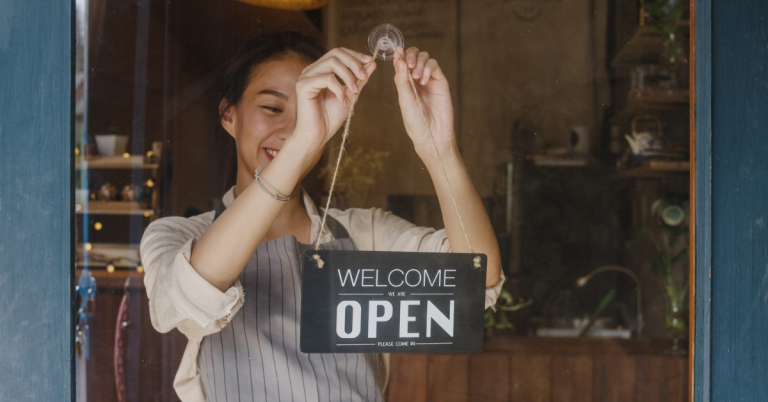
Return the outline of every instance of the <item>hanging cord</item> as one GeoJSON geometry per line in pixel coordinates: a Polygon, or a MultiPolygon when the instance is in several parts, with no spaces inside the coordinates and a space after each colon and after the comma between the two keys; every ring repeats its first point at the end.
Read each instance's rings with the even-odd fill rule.
{"type": "MultiPolygon", "coordinates": [[[[435,152],[438,158],[442,173],[445,178],[453,204],[471,254],[475,254],[467,232],[460,212],[443,162],[437,147],[437,144],[431,128],[431,125],[420,97],[412,75],[412,70],[409,69],[408,78],[419,106],[435,152]]],[[[476,256],[473,261],[475,268],[480,268],[480,257],[476,256]]]]}
{"type": "MultiPolygon", "coordinates": [[[[473,248],[456,201],[445,167],[439,152],[437,146],[426,111],[419,95],[414,81],[412,77],[412,70],[409,69],[408,78],[419,106],[441,168],[444,177],[448,186],[450,195],[471,254],[474,254],[473,248]]],[[[359,96],[359,92],[354,96],[346,122],[341,145],[329,192],[328,198],[321,223],[318,230],[318,234],[315,245],[315,250],[318,249],[322,236],[337,176],[347,137],[348,137],[350,124],[356,102],[359,96]]],[[[313,257],[317,264],[318,268],[323,268],[324,263],[319,254],[314,254],[313,257]]],[[[473,260],[473,264],[475,268],[481,268],[481,256],[476,256],[473,260]]],[[[373,54],[373,58],[370,62],[366,64],[365,69],[375,60],[379,50],[378,44],[373,54]]],[[[361,80],[358,80],[358,87],[361,81],[361,80]]]]}
{"type": "MultiPolygon", "coordinates": [[[[322,239],[323,234],[329,208],[333,193],[333,190],[336,182],[341,160],[344,152],[344,148],[349,134],[351,119],[353,115],[355,106],[359,97],[360,91],[359,87],[362,81],[363,80],[357,80],[358,92],[354,94],[348,115],[345,123],[345,127],[343,132],[341,144],[332,180],[326,205],[318,232],[314,248],[317,250],[322,239]]],[[[365,65],[364,70],[367,70],[370,65],[375,61],[379,50],[379,46],[378,43],[374,52],[373,51],[372,59],[365,65]]],[[[313,259],[318,263],[318,268],[322,268],[324,263],[318,254],[314,254],[313,259]]]]}

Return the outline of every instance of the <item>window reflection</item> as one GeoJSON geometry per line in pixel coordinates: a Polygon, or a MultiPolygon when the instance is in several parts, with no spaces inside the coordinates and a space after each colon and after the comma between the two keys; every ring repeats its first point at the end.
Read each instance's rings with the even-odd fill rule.
{"type": "MultiPolygon", "coordinates": [[[[689,159],[688,10],[669,1],[572,1],[496,0],[480,3],[460,0],[378,1],[331,0],[319,9],[289,10],[246,2],[77,0],[76,73],[76,274],[78,278],[77,397],[79,401],[177,400],[173,382],[188,339],[176,330],[162,335],[152,327],[139,245],[147,225],[165,216],[192,217],[211,211],[236,181],[235,142],[219,125],[220,80],[239,47],[251,38],[280,30],[296,30],[321,39],[329,49],[341,46],[364,53],[370,28],[387,21],[401,29],[407,46],[417,46],[438,60],[450,84],[456,134],[463,160],[489,214],[498,239],[506,282],[496,311],[486,311],[485,353],[468,355],[392,354],[387,400],[546,400],[576,394],[586,400],[631,400],[641,395],[661,395],[668,400],[682,400],[687,396],[689,159]]],[[[333,206],[340,209],[381,207],[419,226],[443,228],[443,219],[431,179],[403,128],[391,62],[381,62],[357,104],[333,206]]],[[[324,205],[339,141],[337,136],[302,185],[317,205],[324,205]]]]}

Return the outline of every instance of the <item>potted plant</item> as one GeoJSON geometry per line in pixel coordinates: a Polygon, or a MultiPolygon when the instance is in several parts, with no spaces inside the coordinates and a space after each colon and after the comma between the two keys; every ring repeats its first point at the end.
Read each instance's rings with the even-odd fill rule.
{"type": "Polygon", "coordinates": [[[654,251],[650,259],[650,271],[660,279],[664,288],[665,306],[665,324],[673,339],[673,347],[668,352],[672,354],[682,354],[686,352],[679,348],[679,340],[685,337],[687,330],[685,300],[688,294],[689,286],[687,279],[687,264],[680,264],[689,254],[688,233],[688,226],[685,219],[686,213],[678,202],[661,199],[655,202],[652,207],[652,214],[655,218],[653,224],[644,226],[633,240],[627,243],[628,248],[633,248],[644,241],[650,241],[654,247],[654,251]]]}
{"type": "Polygon", "coordinates": [[[486,310],[485,315],[485,322],[484,326],[486,331],[486,337],[490,337],[494,335],[496,331],[503,330],[512,330],[514,328],[508,316],[511,312],[519,310],[531,304],[532,300],[526,301],[522,299],[516,304],[513,297],[510,292],[503,288],[498,298],[495,306],[486,310]]]}

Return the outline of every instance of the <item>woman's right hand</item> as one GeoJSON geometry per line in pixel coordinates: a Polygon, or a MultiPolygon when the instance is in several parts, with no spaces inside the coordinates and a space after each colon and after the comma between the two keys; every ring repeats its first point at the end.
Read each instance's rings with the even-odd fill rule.
{"type": "Polygon", "coordinates": [[[297,99],[297,122],[291,139],[298,141],[308,147],[319,149],[337,132],[347,117],[355,95],[365,86],[376,67],[376,62],[371,62],[372,56],[342,48],[335,48],[328,52],[317,61],[304,69],[296,85],[297,99]],[[344,85],[340,83],[337,76],[343,81],[344,85]],[[365,70],[365,64],[371,63],[365,70]]]}

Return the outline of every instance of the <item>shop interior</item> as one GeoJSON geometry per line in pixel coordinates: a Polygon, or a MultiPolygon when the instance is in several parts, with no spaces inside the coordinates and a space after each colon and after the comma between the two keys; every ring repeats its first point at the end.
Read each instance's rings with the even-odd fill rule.
{"type": "MultiPolygon", "coordinates": [[[[506,280],[496,311],[486,310],[483,354],[392,354],[390,379],[385,396],[388,401],[686,401],[689,381],[688,330],[690,103],[688,44],[690,27],[687,3],[670,0],[365,0],[292,1],[224,0],[149,1],[77,0],[76,156],[77,401],[176,401],[172,381],[188,340],[178,331],[160,335],[151,325],[138,248],[143,231],[152,221],[165,216],[194,216],[211,210],[234,183],[234,141],[219,127],[220,75],[239,47],[253,36],[286,29],[310,33],[328,46],[368,52],[367,37],[372,27],[387,22],[401,29],[407,45],[426,50],[439,62],[451,85],[460,151],[497,232],[506,280]]],[[[383,208],[420,226],[443,228],[438,201],[430,178],[406,134],[398,106],[392,62],[378,61],[378,68],[359,98],[332,206],[339,208],[383,208]]],[[[339,140],[337,135],[303,185],[318,205],[325,202],[339,140]]]]}

